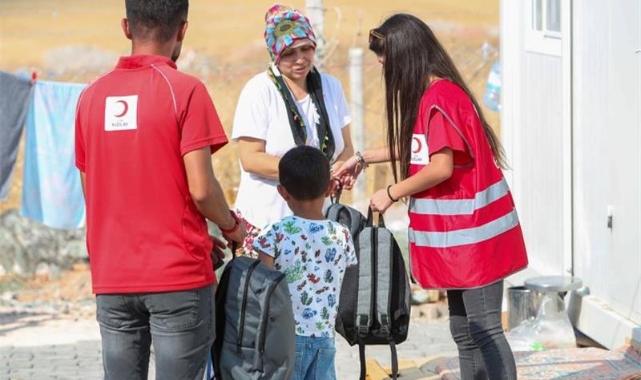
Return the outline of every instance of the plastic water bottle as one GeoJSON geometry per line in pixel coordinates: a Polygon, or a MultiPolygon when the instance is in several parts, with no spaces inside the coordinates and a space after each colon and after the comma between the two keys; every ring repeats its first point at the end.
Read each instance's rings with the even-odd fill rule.
{"type": "Polygon", "coordinates": [[[489,108],[495,111],[501,111],[500,91],[501,93],[501,75],[500,60],[497,60],[492,66],[488,78],[486,88],[483,98],[485,105],[489,108]]]}

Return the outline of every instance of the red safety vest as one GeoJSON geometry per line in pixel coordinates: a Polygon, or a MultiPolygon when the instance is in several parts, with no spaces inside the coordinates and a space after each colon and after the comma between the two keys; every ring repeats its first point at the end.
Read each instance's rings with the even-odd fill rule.
{"type": "Polygon", "coordinates": [[[434,112],[441,112],[449,127],[453,127],[462,138],[472,159],[470,164],[463,166],[455,166],[451,178],[436,186],[410,197],[409,213],[410,224],[409,233],[412,275],[424,288],[452,289],[473,288],[488,285],[526,267],[528,262],[521,229],[511,193],[500,169],[496,166],[492,151],[472,102],[461,88],[445,79],[433,83],[423,96],[414,132],[412,159],[409,170],[410,177],[429,163],[429,121],[434,112]]]}

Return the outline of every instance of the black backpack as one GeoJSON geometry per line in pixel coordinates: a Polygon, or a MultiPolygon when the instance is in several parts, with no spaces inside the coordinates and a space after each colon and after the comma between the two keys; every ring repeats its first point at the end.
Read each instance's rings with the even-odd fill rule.
{"type": "Polygon", "coordinates": [[[366,376],[365,345],[389,345],[391,350],[392,368],[392,378],[396,380],[398,373],[398,362],[396,346],[407,339],[410,317],[410,285],[401,251],[392,233],[385,226],[383,216],[379,215],[378,224],[373,226],[373,213],[369,207],[367,219],[359,212],[351,207],[334,203],[329,208],[327,214],[328,218],[345,224],[353,235],[358,262],[357,266],[347,267],[343,280],[336,324],[336,330],[352,346],[358,343],[361,368],[360,379],[365,380],[366,376]]]}

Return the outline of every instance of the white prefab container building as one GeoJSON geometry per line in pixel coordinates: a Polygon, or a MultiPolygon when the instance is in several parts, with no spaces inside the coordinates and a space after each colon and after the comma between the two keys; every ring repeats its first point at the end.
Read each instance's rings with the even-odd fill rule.
{"type": "Polygon", "coordinates": [[[641,343],[641,0],[501,0],[501,39],[502,99],[501,132],[511,168],[506,174],[515,198],[526,241],[530,262],[528,269],[508,279],[512,285],[521,285],[527,278],[546,275],[573,275],[581,278],[586,288],[568,298],[576,327],[607,348],[623,346],[629,338],[641,343]]]}

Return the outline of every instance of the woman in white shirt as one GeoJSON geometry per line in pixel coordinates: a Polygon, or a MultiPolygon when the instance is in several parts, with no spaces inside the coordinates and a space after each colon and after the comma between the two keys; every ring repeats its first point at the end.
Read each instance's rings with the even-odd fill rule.
{"type": "Polygon", "coordinates": [[[319,148],[330,161],[333,170],[340,168],[343,161],[354,155],[349,126],[351,120],[347,103],[340,82],[332,76],[320,74],[314,66],[316,39],[309,20],[300,11],[281,5],[275,5],[266,12],[266,27],[264,35],[272,63],[268,69],[249,80],[240,94],[233,125],[232,139],[238,143],[241,167],[241,179],[236,201],[236,207],[239,214],[247,223],[247,237],[243,246],[245,253],[254,256],[252,241],[264,227],[293,213],[277,192],[279,160],[288,150],[298,145],[307,145],[319,148]]]}

